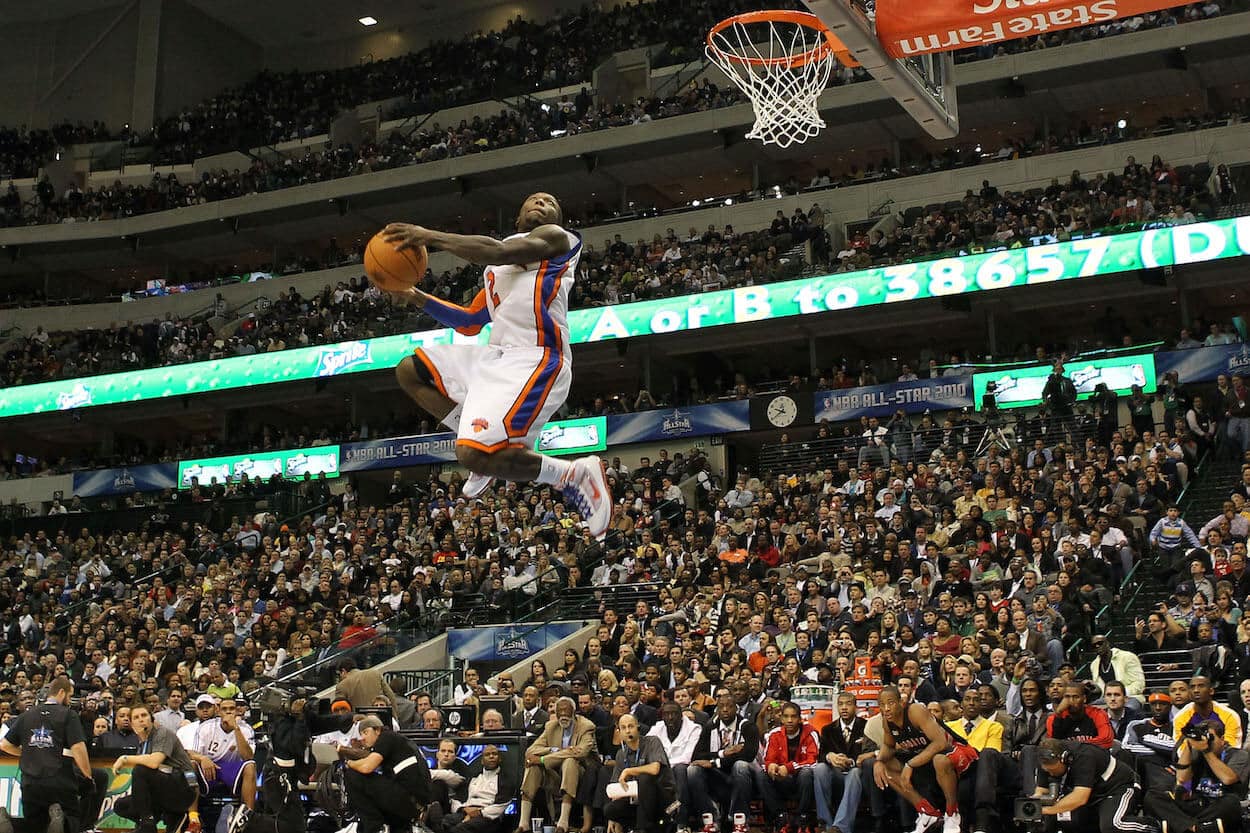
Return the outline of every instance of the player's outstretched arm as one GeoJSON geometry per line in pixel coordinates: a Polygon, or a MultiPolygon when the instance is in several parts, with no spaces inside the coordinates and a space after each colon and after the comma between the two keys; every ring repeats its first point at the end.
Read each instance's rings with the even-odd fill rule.
{"type": "Polygon", "coordinates": [[[487,307],[485,290],[480,290],[467,307],[437,298],[413,287],[403,291],[388,293],[395,302],[418,307],[444,326],[451,327],[465,335],[475,335],[491,320],[489,308],[487,307]]]}
{"type": "Polygon", "coordinates": [[[558,257],[569,252],[570,246],[567,233],[558,225],[550,224],[535,228],[525,236],[503,241],[486,236],[464,235],[438,231],[411,224],[391,223],[383,230],[384,240],[400,250],[422,246],[432,246],[478,265],[525,264],[558,257]]]}

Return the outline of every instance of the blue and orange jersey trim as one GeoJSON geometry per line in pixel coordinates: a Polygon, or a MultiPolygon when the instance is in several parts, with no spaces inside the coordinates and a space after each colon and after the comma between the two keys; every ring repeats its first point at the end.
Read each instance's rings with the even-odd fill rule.
{"type": "Polygon", "coordinates": [[[480,289],[468,307],[430,297],[422,306],[423,310],[445,326],[451,327],[461,334],[470,336],[479,333],[484,325],[490,322],[491,318],[485,289],[480,289]]]}
{"type": "Polygon", "coordinates": [[[563,355],[561,349],[548,347],[544,349],[542,358],[533,372],[527,380],[522,390],[505,416],[504,427],[510,437],[521,437],[528,434],[534,422],[541,411],[563,367],[563,355]]]}
{"type": "Polygon", "coordinates": [[[537,338],[537,346],[563,351],[564,347],[559,329],[550,313],[550,308],[558,294],[562,283],[573,260],[578,254],[582,246],[582,237],[576,232],[571,232],[577,239],[576,244],[565,254],[541,262],[536,272],[534,292],[534,307],[537,338]]]}

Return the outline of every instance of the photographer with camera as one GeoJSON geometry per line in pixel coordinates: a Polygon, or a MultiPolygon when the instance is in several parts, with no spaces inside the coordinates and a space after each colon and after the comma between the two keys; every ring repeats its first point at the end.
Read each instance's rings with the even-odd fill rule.
{"type": "Polygon", "coordinates": [[[340,747],[339,754],[344,760],[348,804],[358,815],[358,833],[380,833],[388,825],[402,830],[410,828],[431,798],[431,779],[427,763],[418,750],[399,734],[383,727],[381,719],[369,714],[359,721],[359,732],[364,749],[340,747]]]}
{"type": "Polygon", "coordinates": [[[1042,390],[1041,398],[1047,413],[1054,417],[1061,429],[1071,435],[1073,427],[1074,410],[1078,395],[1076,387],[1072,380],[1064,374],[1064,366],[1062,362],[1056,362],[1042,390]]]}
{"type": "MultiPolygon", "coordinates": [[[[27,709],[12,722],[5,737],[0,742],[0,747],[5,753],[19,758],[21,782],[23,818],[33,830],[59,829],[73,832],[79,829],[79,796],[81,787],[94,784],[82,724],[78,716],[69,706],[74,690],[73,684],[67,677],[58,677],[50,683],[48,699],[42,704],[27,709]]],[[[0,809],[0,830],[11,833],[13,826],[6,810],[0,809]]]]}
{"type": "Polygon", "coordinates": [[[1146,794],[1145,807],[1150,814],[1163,819],[1163,833],[1221,833],[1238,829],[1241,817],[1240,798],[1250,780],[1250,751],[1229,747],[1209,722],[1196,722],[1184,726],[1175,764],[1176,784],[1170,792],[1156,790],[1146,794]]]}
{"type": "MultiPolygon", "coordinates": [[[[1044,799],[1031,806],[1043,817],[1055,817],[1061,829],[1088,830],[1096,827],[1102,833],[1156,833],[1157,827],[1140,817],[1129,815],[1137,806],[1141,792],[1132,769],[1118,760],[1110,751],[1088,744],[1047,738],[1040,743],[1038,755],[1040,771],[1034,797],[1044,799]],[[1051,782],[1055,785],[1054,793],[1050,788],[1051,782]]],[[[1037,821],[1032,813],[1024,812],[1029,804],[1029,799],[1018,801],[1017,820],[1037,821]]]]}

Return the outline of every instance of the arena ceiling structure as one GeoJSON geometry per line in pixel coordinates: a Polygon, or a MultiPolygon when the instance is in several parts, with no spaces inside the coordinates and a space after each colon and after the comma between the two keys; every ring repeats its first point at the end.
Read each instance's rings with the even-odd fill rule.
{"type": "MultiPolygon", "coordinates": [[[[250,0],[185,0],[191,5],[259,45],[268,48],[288,46],[293,44],[339,40],[362,35],[360,19],[367,16],[377,20],[375,31],[383,32],[402,27],[441,29],[447,23],[449,3],[436,0],[339,0],[271,0],[262,4],[250,0]]],[[[6,0],[0,4],[0,20],[14,22],[48,22],[111,9],[121,11],[136,0],[46,0],[36,3],[6,0]]],[[[500,2],[496,0],[456,0],[455,17],[462,20],[480,18],[487,29],[522,14],[528,17],[556,12],[565,7],[574,8],[576,4],[540,0],[536,2],[500,2]]]]}

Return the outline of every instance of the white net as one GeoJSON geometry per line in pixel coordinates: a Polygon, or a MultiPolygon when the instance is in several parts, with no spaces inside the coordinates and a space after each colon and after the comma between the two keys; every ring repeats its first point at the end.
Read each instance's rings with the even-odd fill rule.
{"type": "Polygon", "coordinates": [[[747,137],[784,148],[816,136],[826,125],[819,113],[817,104],[820,93],[827,85],[835,58],[824,31],[812,17],[812,24],[782,19],[760,19],[753,15],[730,22],[709,35],[706,53],[751,100],[756,118],[747,137]]]}

